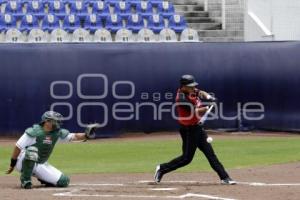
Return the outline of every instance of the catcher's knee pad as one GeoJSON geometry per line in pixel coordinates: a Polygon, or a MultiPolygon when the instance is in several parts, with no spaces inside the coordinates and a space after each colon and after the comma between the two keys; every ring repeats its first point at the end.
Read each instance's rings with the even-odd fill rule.
{"type": "Polygon", "coordinates": [[[63,174],[62,174],[56,185],[58,186],[56,187],[68,187],[68,186],[70,182],[70,178],[67,176],[63,174]]]}
{"type": "Polygon", "coordinates": [[[38,161],[38,151],[37,147],[31,146],[27,148],[25,152],[25,158],[23,159],[27,160],[30,160],[36,162],[38,161]]]}

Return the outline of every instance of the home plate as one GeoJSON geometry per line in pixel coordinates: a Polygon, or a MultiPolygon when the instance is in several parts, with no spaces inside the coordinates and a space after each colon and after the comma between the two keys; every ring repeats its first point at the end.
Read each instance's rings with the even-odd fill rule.
{"type": "Polygon", "coordinates": [[[170,191],[177,190],[177,188],[150,188],[147,190],[158,191],[170,191]]]}

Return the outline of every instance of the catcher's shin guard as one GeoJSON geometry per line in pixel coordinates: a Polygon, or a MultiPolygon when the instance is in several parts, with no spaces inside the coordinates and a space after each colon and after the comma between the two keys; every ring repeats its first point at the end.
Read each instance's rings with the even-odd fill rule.
{"type": "Polygon", "coordinates": [[[21,178],[20,176],[21,183],[21,187],[26,189],[30,189],[32,185],[31,180],[32,173],[36,162],[38,161],[38,150],[36,147],[32,146],[27,148],[25,153],[25,157],[22,163],[21,178]]]}

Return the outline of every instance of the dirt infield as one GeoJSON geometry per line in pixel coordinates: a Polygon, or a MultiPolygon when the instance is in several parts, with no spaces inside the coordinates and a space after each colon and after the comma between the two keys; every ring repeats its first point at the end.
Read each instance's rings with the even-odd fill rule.
{"type": "Polygon", "coordinates": [[[231,170],[230,173],[239,183],[238,185],[230,186],[221,185],[217,179],[217,176],[213,173],[171,173],[165,176],[163,180],[159,185],[152,182],[153,174],[103,174],[81,175],[75,175],[71,176],[71,185],[67,188],[46,188],[40,187],[38,182],[34,182],[35,188],[29,191],[25,190],[19,188],[19,184],[18,177],[12,176],[4,176],[0,177],[0,188],[1,200],[22,199],[22,200],[61,199],[123,199],[218,199],[222,200],[237,199],[253,200],[254,199],[260,200],[267,199],[281,199],[298,200],[300,197],[300,162],[290,164],[274,165],[272,166],[247,169],[231,170]]]}
{"type": "MultiPolygon", "coordinates": [[[[233,186],[226,186],[220,184],[216,174],[212,172],[190,173],[179,173],[175,172],[165,175],[162,182],[158,184],[153,183],[153,174],[148,173],[96,174],[71,175],[71,185],[67,188],[47,188],[41,187],[39,182],[34,179],[34,188],[31,190],[26,190],[20,189],[19,181],[19,177],[15,176],[0,176],[0,200],[16,199],[25,200],[58,199],[62,200],[67,199],[104,199],[113,200],[118,199],[122,200],[131,199],[195,199],[218,199],[222,200],[239,199],[252,200],[279,199],[300,200],[300,162],[294,163],[244,169],[235,169],[229,171],[232,177],[239,182],[233,186]]],[[[121,140],[127,140],[152,139],[156,140],[171,139],[177,139],[178,135],[173,134],[155,135],[143,135],[143,138],[139,134],[128,137],[126,135],[116,139],[106,139],[95,142],[103,142],[121,140]]],[[[224,136],[218,134],[213,138],[232,137],[238,138],[249,137],[265,137],[265,134],[247,134],[239,135],[233,134],[224,136]]],[[[13,145],[16,140],[2,139],[0,145],[13,145]]],[[[271,135],[281,137],[281,134],[273,134],[271,135]]],[[[285,134],[286,137],[290,136],[285,134]]]]}

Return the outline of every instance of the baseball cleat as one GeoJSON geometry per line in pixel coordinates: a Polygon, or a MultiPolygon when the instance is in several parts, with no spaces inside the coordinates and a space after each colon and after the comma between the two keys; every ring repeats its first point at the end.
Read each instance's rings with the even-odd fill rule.
{"type": "Polygon", "coordinates": [[[236,181],[232,180],[229,176],[228,178],[221,180],[221,184],[226,185],[236,185],[237,184],[236,181]]]}
{"type": "Polygon", "coordinates": [[[161,180],[163,176],[163,174],[160,170],[160,165],[157,165],[156,168],[154,177],[154,181],[157,183],[159,183],[161,180]]]}
{"type": "Polygon", "coordinates": [[[32,184],[31,181],[24,181],[21,183],[21,187],[25,189],[31,189],[32,188],[32,184]]]}

